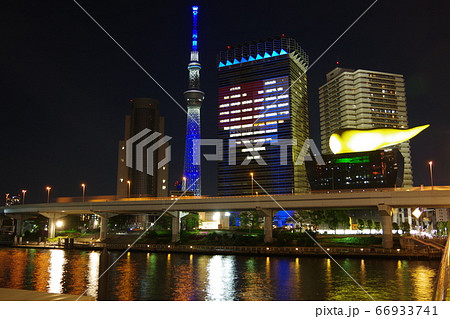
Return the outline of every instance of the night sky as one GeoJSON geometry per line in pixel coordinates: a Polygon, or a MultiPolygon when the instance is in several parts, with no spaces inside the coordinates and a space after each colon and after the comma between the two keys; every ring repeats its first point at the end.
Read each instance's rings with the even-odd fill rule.
{"type": "MultiPolygon", "coordinates": [[[[46,198],[45,186],[52,186],[52,196],[81,196],[81,182],[87,183],[87,195],[115,194],[116,185],[118,141],[124,137],[124,116],[130,113],[130,98],[151,97],[161,100],[161,112],[166,118],[166,134],[172,137],[172,161],[170,168],[170,184],[182,176],[186,114],[96,26],[72,0],[27,1],[21,0],[3,0],[0,5],[0,83],[2,112],[0,130],[2,138],[0,176],[0,194],[15,193],[27,188],[27,202],[44,202],[46,198]]],[[[302,1],[298,0],[259,1],[121,1],[79,0],[80,4],[184,107],[183,93],[187,88],[191,27],[191,5],[199,4],[199,49],[202,66],[201,87],[206,95],[202,110],[202,134],[204,138],[215,138],[217,117],[217,73],[216,54],[227,46],[283,34],[295,38],[313,62],[373,1],[359,0],[302,1]]],[[[311,136],[319,147],[318,87],[325,83],[325,75],[339,62],[342,67],[373,70],[403,74],[406,82],[407,105],[410,127],[430,123],[430,128],[411,140],[414,185],[429,184],[428,160],[434,160],[434,185],[450,185],[450,171],[447,167],[450,151],[448,141],[450,137],[448,104],[450,100],[450,90],[448,85],[450,49],[449,1],[379,0],[374,6],[308,73],[308,86],[311,136]]],[[[216,194],[216,167],[214,163],[204,163],[202,189],[204,194],[216,194]]]]}

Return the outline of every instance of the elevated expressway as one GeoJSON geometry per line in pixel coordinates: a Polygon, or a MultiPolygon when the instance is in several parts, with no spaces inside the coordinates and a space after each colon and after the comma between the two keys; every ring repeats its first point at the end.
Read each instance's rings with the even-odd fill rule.
{"type": "Polygon", "coordinates": [[[49,237],[54,236],[56,219],[71,214],[95,214],[101,217],[101,226],[100,239],[106,238],[107,219],[117,214],[140,214],[144,213],[160,215],[166,211],[172,218],[172,238],[175,242],[179,237],[180,218],[188,212],[210,212],[243,211],[255,210],[264,216],[264,230],[266,243],[272,241],[272,223],[274,214],[281,210],[347,208],[376,208],[381,214],[383,234],[383,247],[391,249],[393,244],[392,227],[392,216],[395,212],[395,208],[413,208],[420,207],[439,208],[443,207],[450,208],[450,189],[446,187],[436,187],[432,190],[411,189],[407,191],[403,189],[380,189],[376,191],[340,191],[316,193],[306,193],[291,195],[268,195],[232,197],[192,197],[170,198],[126,198],[114,200],[92,198],[85,202],[75,202],[15,205],[0,208],[0,212],[17,220],[16,226],[20,229],[22,220],[27,216],[40,214],[49,218],[49,237]]]}

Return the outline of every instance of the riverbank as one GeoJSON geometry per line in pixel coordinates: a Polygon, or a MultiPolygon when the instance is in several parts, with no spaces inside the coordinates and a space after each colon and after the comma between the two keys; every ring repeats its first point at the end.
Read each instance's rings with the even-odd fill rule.
{"type": "Polygon", "coordinates": [[[219,255],[247,255],[270,256],[278,256],[309,257],[313,256],[322,257],[339,257],[362,258],[386,258],[427,260],[432,259],[440,259],[442,256],[442,251],[428,247],[424,247],[420,249],[389,249],[369,247],[368,248],[352,247],[316,247],[288,247],[266,246],[218,246],[196,245],[166,244],[134,244],[136,245],[126,244],[93,242],[75,243],[69,246],[60,245],[58,242],[48,242],[34,243],[30,242],[19,245],[5,245],[10,247],[21,248],[50,249],[64,249],[101,250],[105,247],[109,250],[125,250],[147,252],[181,253],[219,255]]]}

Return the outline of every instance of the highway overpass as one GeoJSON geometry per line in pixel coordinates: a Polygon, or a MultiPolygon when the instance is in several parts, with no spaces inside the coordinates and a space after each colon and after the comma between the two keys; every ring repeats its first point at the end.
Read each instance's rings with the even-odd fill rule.
{"type": "Polygon", "coordinates": [[[149,213],[158,215],[167,212],[172,216],[172,222],[173,240],[176,241],[179,235],[179,225],[184,213],[189,212],[246,211],[255,210],[261,213],[264,217],[265,240],[269,243],[272,239],[272,223],[274,214],[281,210],[316,209],[349,208],[367,208],[378,209],[382,219],[383,239],[383,247],[392,248],[392,216],[395,212],[394,208],[414,208],[418,207],[439,208],[450,208],[450,187],[436,187],[432,189],[428,188],[398,189],[388,189],[349,191],[315,192],[290,195],[269,195],[229,197],[205,197],[155,198],[130,198],[114,199],[91,198],[84,202],[73,201],[54,203],[17,205],[1,207],[0,211],[17,220],[17,225],[20,229],[21,221],[26,215],[43,215],[50,219],[49,232],[49,237],[54,236],[56,219],[71,214],[98,214],[101,218],[101,231],[100,238],[106,238],[107,219],[116,214],[126,214],[149,213]]]}

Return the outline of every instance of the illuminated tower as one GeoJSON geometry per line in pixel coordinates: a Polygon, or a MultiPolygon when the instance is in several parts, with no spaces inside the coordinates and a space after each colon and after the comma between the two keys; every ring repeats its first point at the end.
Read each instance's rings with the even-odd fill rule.
{"type": "Polygon", "coordinates": [[[198,9],[197,5],[192,7],[193,18],[192,49],[190,55],[190,63],[188,64],[189,78],[189,83],[188,90],[184,94],[187,106],[187,116],[186,141],[185,148],[184,171],[184,177],[187,183],[183,183],[183,190],[193,191],[196,196],[201,195],[201,170],[200,165],[194,165],[194,160],[193,143],[195,139],[200,139],[200,111],[204,96],[204,92],[200,91],[200,72],[201,66],[199,62],[199,54],[197,48],[198,44],[197,23],[198,9]]]}

